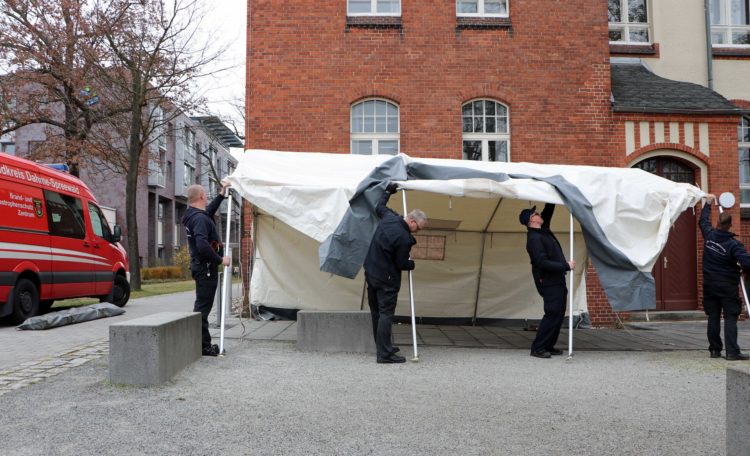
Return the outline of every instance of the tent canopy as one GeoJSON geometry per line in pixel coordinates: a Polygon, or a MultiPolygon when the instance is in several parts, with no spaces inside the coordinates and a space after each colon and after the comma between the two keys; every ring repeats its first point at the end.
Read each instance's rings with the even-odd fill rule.
{"type": "MultiPolygon", "coordinates": [[[[414,158],[402,154],[397,156],[372,156],[251,150],[244,153],[238,167],[229,179],[240,195],[262,211],[320,244],[319,251],[320,270],[353,279],[359,273],[377,223],[373,208],[388,181],[394,181],[408,191],[409,208],[421,208],[430,218],[429,232],[450,232],[464,240],[474,235],[483,253],[487,242],[513,245],[512,261],[516,266],[529,264],[525,249],[525,228],[518,223],[518,211],[534,204],[547,202],[567,206],[557,209],[552,227],[558,234],[567,231],[569,209],[577,221],[576,227],[585,242],[585,252],[592,260],[611,305],[616,310],[635,310],[655,307],[654,282],[650,272],[666,242],[671,226],[683,210],[695,205],[704,194],[695,186],[670,181],[638,169],[414,158]]],[[[446,251],[445,264],[437,268],[436,275],[447,274],[452,268],[446,251]]],[[[481,270],[487,255],[479,255],[473,260],[481,270]]],[[[393,197],[390,205],[400,208],[400,198],[393,197]]]]}

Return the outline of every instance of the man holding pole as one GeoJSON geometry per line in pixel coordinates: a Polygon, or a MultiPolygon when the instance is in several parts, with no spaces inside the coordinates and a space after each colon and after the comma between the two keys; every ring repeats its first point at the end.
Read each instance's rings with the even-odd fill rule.
{"type": "Polygon", "coordinates": [[[737,341],[737,320],[741,310],[741,303],[738,293],[741,271],[750,269],[750,258],[742,243],[734,239],[735,234],[729,231],[732,224],[732,216],[727,212],[720,213],[716,230],[711,225],[711,205],[717,200],[714,194],[708,194],[700,216],[699,224],[704,239],[703,260],[703,276],[704,312],[708,315],[707,330],[710,358],[721,358],[722,344],[720,324],[722,310],[724,317],[724,337],[726,352],[726,360],[733,361],[750,359],[748,354],[741,353],[737,341]]]}
{"type": "Polygon", "coordinates": [[[536,210],[536,206],[521,211],[519,215],[519,222],[527,227],[527,241],[526,248],[529,255],[532,267],[532,274],[538,293],[542,296],[544,304],[544,315],[539,325],[536,337],[531,346],[531,356],[539,358],[549,358],[553,355],[562,355],[563,352],[555,347],[565,315],[566,301],[568,291],[565,282],[566,271],[572,271],[577,263],[573,260],[566,260],[559,242],[549,228],[555,205],[548,202],[540,215],[536,210]]]}
{"type": "Polygon", "coordinates": [[[202,355],[207,356],[219,356],[219,346],[211,344],[211,338],[208,328],[208,316],[212,308],[218,282],[218,264],[229,266],[230,258],[223,255],[223,248],[213,217],[224,199],[230,183],[222,180],[222,190],[208,205],[205,189],[199,185],[191,185],[187,190],[189,206],[182,218],[182,223],[185,227],[187,235],[190,257],[190,268],[192,276],[196,284],[196,296],[193,312],[201,312],[202,324],[202,355]]]}
{"type": "Polygon", "coordinates": [[[415,264],[409,257],[410,249],[416,242],[412,234],[426,227],[427,223],[426,215],[421,210],[415,209],[403,218],[399,214],[387,207],[390,196],[397,191],[397,184],[389,183],[376,207],[376,214],[381,219],[372,239],[364,264],[365,274],[368,292],[368,303],[371,311],[373,332],[377,350],[377,363],[405,363],[405,358],[396,354],[400,349],[392,346],[391,337],[392,319],[394,315],[401,283],[402,270],[414,270],[415,264]]]}

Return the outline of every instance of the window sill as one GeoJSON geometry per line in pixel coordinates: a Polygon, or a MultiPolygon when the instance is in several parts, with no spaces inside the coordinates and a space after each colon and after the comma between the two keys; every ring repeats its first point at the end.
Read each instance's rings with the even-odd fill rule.
{"type": "Polygon", "coordinates": [[[610,43],[609,45],[610,55],[617,56],[627,56],[631,57],[634,56],[659,57],[659,43],[647,44],[639,44],[615,43],[617,44],[610,43]]]}
{"type": "Polygon", "coordinates": [[[402,20],[400,16],[347,16],[346,21],[345,32],[348,32],[350,28],[379,29],[403,29],[402,20]]]}
{"type": "Polygon", "coordinates": [[[470,17],[456,17],[456,30],[458,31],[462,30],[503,29],[512,29],[512,24],[510,18],[492,18],[470,17]]]}
{"type": "Polygon", "coordinates": [[[750,47],[722,47],[712,46],[712,56],[717,59],[750,59],[750,47]]]}

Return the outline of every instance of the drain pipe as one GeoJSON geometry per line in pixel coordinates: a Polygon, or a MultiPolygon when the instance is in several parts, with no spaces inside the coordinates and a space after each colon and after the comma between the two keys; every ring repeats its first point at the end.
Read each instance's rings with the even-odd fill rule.
{"type": "Polygon", "coordinates": [[[705,21],[706,35],[706,42],[707,72],[707,80],[709,89],[713,90],[713,65],[712,48],[711,25],[710,0],[704,0],[705,21]]]}

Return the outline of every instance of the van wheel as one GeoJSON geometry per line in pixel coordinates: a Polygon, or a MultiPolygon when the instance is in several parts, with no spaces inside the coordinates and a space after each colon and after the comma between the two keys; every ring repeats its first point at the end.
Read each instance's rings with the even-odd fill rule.
{"type": "Polygon", "coordinates": [[[113,296],[112,303],[119,307],[125,306],[129,299],[130,295],[130,286],[127,280],[124,276],[120,275],[116,275],[114,281],[112,296],[113,296]]]}
{"type": "Polygon", "coordinates": [[[55,301],[50,299],[48,300],[41,300],[40,302],[39,309],[39,313],[41,314],[49,312],[54,302],[55,301]]]}
{"type": "Polygon", "coordinates": [[[27,279],[20,279],[14,287],[12,296],[13,302],[13,308],[11,316],[12,322],[17,325],[23,323],[25,320],[38,314],[40,304],[38,291],[34,283],[27,279]]]}

